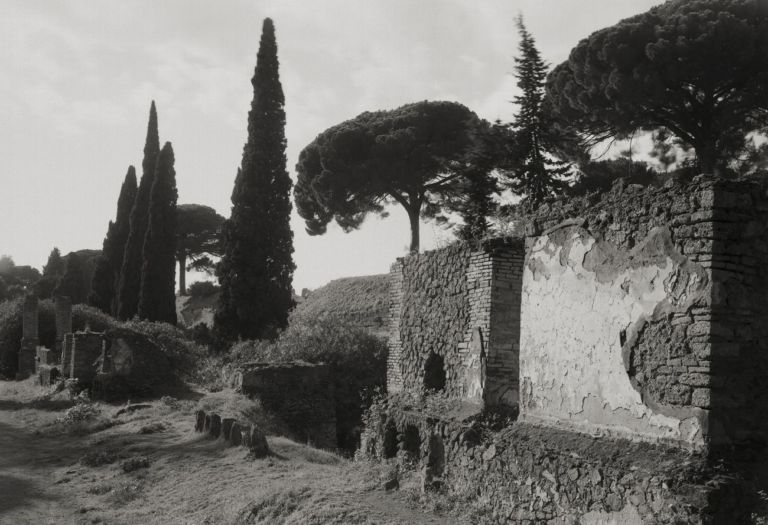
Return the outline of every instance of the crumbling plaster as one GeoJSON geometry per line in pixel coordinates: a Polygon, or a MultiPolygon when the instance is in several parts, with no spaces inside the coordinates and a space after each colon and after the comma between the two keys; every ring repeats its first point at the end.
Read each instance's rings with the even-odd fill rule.
{"type": "Polygon", "coordinates": [[[633,249],[627,250],[595,237],[575,220],[557,226],[530,241],[523,274],[520,353],[522,417],[530,421],[558,424],[593,433],[609,433],[670,439],[700,445],[706,433],[706,411],[695,407],[662,406],[643,394],[642,385],[629,376],[632,350],[644,325],[648,322],[664,318],[706,300],[710,287],[706,271],[677,252],[666,227],[653,228],[633,249]]]}

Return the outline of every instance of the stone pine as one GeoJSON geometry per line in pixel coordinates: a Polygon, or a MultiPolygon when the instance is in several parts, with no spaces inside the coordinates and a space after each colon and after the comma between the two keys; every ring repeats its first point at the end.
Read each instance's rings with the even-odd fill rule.
{"type": "Polygon", "coordinates": [[[151,321],[166,322],[176,324],[175,289],[175,266],[177,214],[177,197],[176,176],[174,166],[174,153],[170,142],[166,142],[157,158],[156,170],[149,201],[148,225],[143,245],[143,255],[139,295],[138,312],[139,317],[151,321]]]}
{"type": "Polygon", "coordinates": [[[567,60],[554,68],[547,81],[547,92],[554,114],[584,135],[591,146],[615,137],[627,137],[638,131],[655,131],[673,135],[682,149],[695,148],[699,172],[707,173],[727,172],[728,164],[743,153],[749,134],[768,127],[768,2],[761,0],[671,0],[642,13],[595,32],[574,46],[567,60]]]}
{"type": "Polygon", "coordinates": [[[226,339],[273,337],[276,330],[286,327],[288,314],[294,303],[292,297],[292,279],[295,266],[292,258],[293,248],[293,236],[289,222],[291,210],[290,193],[292,184],[286,169],[286,153],[284,95],[279,78],[277,50],[274,25],[268,17],[264,22],[254,75],[252,79],[254,94],[248,118],[248,137],[233,191],[231,215],[222,228],[223,257],[216,272],[222,288],[215,323],[220,336],[226,339]]]}
{"type": "Polygon", "coordinates": [[[141,281],[142,253],[144,239],[146,235],[150,194],[154,179],[157,159],[160,150],[157,113],[154,100],[152,101],[142,164],[142,175],[139,185],[129,221],[129,233],[126,241],[118,288],[117,309],[117,317],[124,320],[132,317],[138,313],[139,290],[141,281]]]}
{"type": "Polygon", "coordinates": [[[307,232],[311,235],[325,234],[329,221],[334,220],[345,232],[358,228],[368,214],[388,215],[388,205],[396,203],[403,207],[409,218],[411,237],[410,252],[418,252],[420,244],[420,217],[440,220],[441,212],[451,208],[451,203],[465,191],[463,187],[470,170],[456,168],[466,164],[476,145],[473,136],[480,123],[478,116],[461,104],[444,101],[422,101],[387,111],[365,112],[352,119],[333,126],[324,131],[301,151],[297,166],[298,178],[294,194],[298,213],[305,220],[307,232]]]}
{"type": "Polygon", "coordinates": [[[98,308],[108,314],[115,315],[117,306],[116,292],[119,281],[125,247],[129,232],[130,213],[134,203],[137,191],[137,183],[135,170],[134,166],[129,166],[118,197],[116,220],[109,222],[107,234],[103,242],[102,252],[97,261],[91,285],[91,292],[88,299],[89,304],[98,308]]]}

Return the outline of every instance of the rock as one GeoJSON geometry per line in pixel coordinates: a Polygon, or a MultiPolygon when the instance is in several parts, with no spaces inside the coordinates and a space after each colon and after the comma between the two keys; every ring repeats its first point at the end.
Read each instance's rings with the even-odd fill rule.
{"type": "Polygon", "coordinates": [[[249,430],[250,434],[250,453],[256,457],[263,457],[269,455],[269,447],[265,436],[256,425],[252,425],[249,430]]]}
{"type": "Polygon", "coordinates": [[[217,414],[211,414],[210,419],[209,435],[215,439],[219,437],[221,432],[221,417],[217,414]]]}
{"type": "Polygon", "coordinates": [[[492,460],[496,455],[496,448],[495,444],[491,444],[483,453],[482,456],[483,460],[487,462],[488,461],[492,460]]]}
{"type": "Polygon", "coordinates": [[[207,433],[210,432],[211,419],[211,415],[205,415],[203,430],[203,431],[207,433]]]}
{"type": "Polygon", "coordinates": [[[198,410],[196,413],[195,432],[203,432],[205,427],[206,415],[204,411],[198,410]]]}
{"type": "Polygon", "coordinates": [[[250,429],[242,429],[241,432],[241,444],[243,447],[250,448],[251,446],[251,438],[252,440],[250,429]]]}

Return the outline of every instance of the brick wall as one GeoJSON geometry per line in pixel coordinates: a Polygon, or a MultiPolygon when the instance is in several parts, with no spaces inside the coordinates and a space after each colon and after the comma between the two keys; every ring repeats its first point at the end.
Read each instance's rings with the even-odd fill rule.
{"type": "Polygon", "coordinates": [[[440,356],[444,361],[446,379],[445,390],[447,395],[490,404],[516,405],[518,401],[517,360],[519,346],[519,309],[524,245],[520,239],[498,239],[475,249],[464,243],[456,243],[446,248],[398,259],[391,268],[390,281],[388,388],[390,392],[423,390],[426,364],[431,355],[440,356]]]}

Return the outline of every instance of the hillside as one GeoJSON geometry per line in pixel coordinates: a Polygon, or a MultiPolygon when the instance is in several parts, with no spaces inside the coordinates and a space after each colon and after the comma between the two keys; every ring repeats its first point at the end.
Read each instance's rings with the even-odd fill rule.
{"type": "Polygon", "coordinates": [[[296,307],[291,316],[292,321],[296,320],[326,318],[333,318],[357,327],[365,329],[376,335],[382,336],[386,335],[386,321],[389,304],[388,294],[389,290],[388,277],[387,273],[368,276],[350,277],[333,280],[326,285],[310,292],[296,307]]]}

